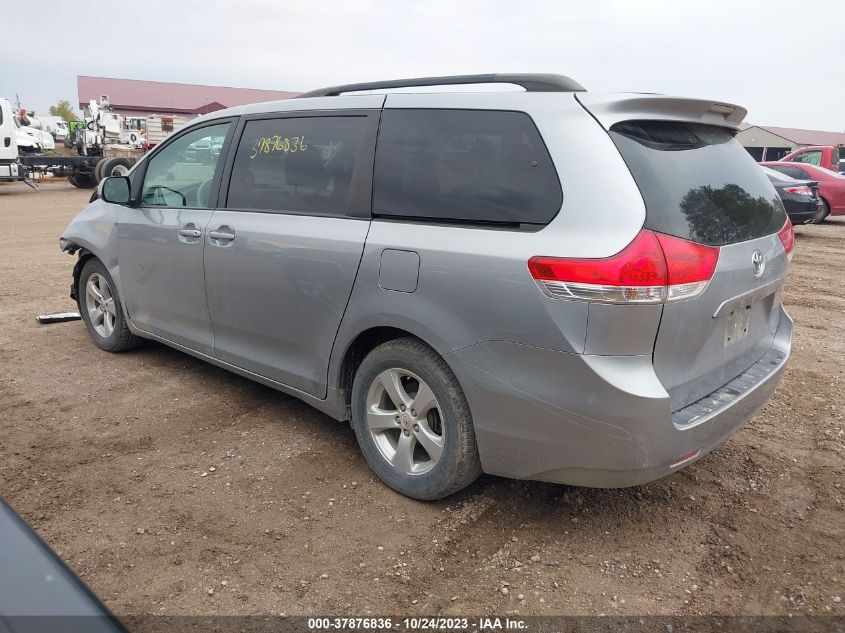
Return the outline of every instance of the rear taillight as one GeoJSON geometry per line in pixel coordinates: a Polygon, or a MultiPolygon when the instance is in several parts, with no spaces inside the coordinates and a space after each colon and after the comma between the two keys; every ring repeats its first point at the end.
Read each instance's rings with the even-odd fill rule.
{"type": "Polygon", "coordinates": [[[794,187],[788,187],[784,188],[784,191],[794,195],[810,196],[814,195],[812,189],[808,186],[796,186],[794,187]]]}
{"type": "Polygon", "coordinates": [[[784,249],[789,257],[791,258],[795,243],[795,238],[793,226],[791,221],[788,218],[782,229],[778,232],[778,236],[783,245],[784,249]]]}
{"type": "Polygon", "coordinates": [[[528,263],[529,270],[540,288],[547,296],[558,299],[577,299],[610,303],[660,303],[690,298],[703,292],[712,276],[719,256],[719,248],[699,244],[643,229],[628,246],[614,256],[601,259],[581,259],[546,257],[532,257],[528,263]]]}

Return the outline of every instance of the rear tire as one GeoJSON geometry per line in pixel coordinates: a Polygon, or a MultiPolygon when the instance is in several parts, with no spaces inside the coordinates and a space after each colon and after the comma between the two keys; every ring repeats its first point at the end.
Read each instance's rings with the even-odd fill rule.
{"type": "Polygon", "coordinates": [[[481,474],[481,468],[470,410],[464,393],[452,371],[440,355],[417,339],[403,338],[384,343],[368,354],[356,372],[352,389],[352,425],[362,451],[371,468],[385,484],[404,495],[421,500],[433,500],[447,496],[469,485],[481,474]]]}
{"type": "Polygon", "coordinates": [[[78,188],[87,189],[96,188],[97,182],[92,173],[73,171],[67,178],[69,183],[78,188]]]}
{"type": "Polygon", "coordinates": [[[108,159],[103,158],[99,160],[95,166],[94,173],[94,177],[98,184],[102,179],[102,169],[104,165],[108,159]]]}
{"type": "Polygon", "coordinates": [[[822,204],[813,223],[820,224],[825,222],[830,213],[830,206],[828,202],[823,198],[821,198],[822,204]]]}
{"type": "Polygon", "coordinates": [[[80,275],[77,290],[80,312],[89,334],[95,345],[106,351],[119,352],[136,347],[144,340],[132,334],[128,327],[115,284],[108,271],[101,261],[92,257],[85,262],[80,275]]]}
{"type": "Polygon", "coordinates": [[[103,171],[103,177],[116,176],[126,176],[131,168],[131,163],[127,158],[114,158],[109,166],[108,171],[103,171]]]}

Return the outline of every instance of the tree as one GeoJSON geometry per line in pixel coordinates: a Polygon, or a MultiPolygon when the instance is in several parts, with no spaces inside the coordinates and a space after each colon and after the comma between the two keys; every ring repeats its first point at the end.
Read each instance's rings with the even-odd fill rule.
{"type": "Polygon", "coordinates": [[[66,121],[76,121],[77,117],[70,102],[66,100],[60,100],[56,105],[50,106],[49,111],[51,116],[60,116],[66,121]]]}

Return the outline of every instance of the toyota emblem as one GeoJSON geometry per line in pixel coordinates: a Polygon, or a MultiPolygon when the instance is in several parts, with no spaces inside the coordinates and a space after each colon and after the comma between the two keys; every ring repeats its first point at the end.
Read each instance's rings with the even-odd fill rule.
{"type": "Polygon", "coordinates": [[[764,256],[761,251],[755,250],[752,255],[752,269],[755,276],[757,277],[761,276],[764,270],[765,266],[764,256]]]}

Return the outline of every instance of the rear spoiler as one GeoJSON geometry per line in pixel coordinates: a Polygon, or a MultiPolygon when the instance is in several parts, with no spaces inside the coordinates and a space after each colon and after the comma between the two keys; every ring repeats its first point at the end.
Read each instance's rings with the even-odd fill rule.
{"type": "Polygon", "coordinates": [[[575,97],[588,112],[607,130],[613,125],[622,121],[633,120],[666,120],[710,124],[739,130],[739,125],[748,113],[746,109],[738,105],[697,99],[647,94],[605,94],[582,92],[575,93],[575,97]]]}

